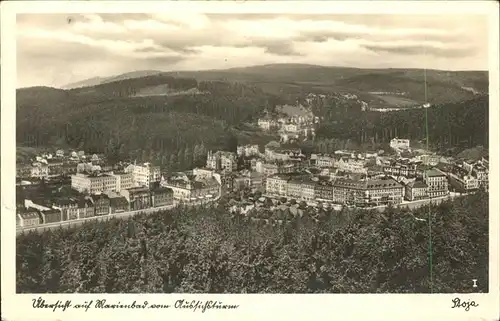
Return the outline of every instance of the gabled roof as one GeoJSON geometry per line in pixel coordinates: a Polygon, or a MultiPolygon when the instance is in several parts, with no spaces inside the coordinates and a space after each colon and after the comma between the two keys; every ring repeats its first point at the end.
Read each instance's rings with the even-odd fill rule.
{"type": "Polygon", "coordinates": [[[54,204],[58,206],[62,206],[73,205],[79,203],[75,200],[71,199],[62,198],[60,199],[56,199],[54,202],[54,204]]]}
{"type": "Polygon", "coordinates": [[[125,197],[118,197],[114,198],[111,198],[110,201],[110,205],[115,207],[118,206],[128,205],[128,203],[129,203],[125,197]]]}
{"type": "Polygon", "coordinates": [[[127,189],[130,193],[148,192],[149,192],[149,189],[146,187],[138,186],[140,187],[134,187],[127,189]]]}
{"type": "Polygon", "coordinates": [[[429,177],[440,177],[445,176],[447,175],[438,169],[433,168],[433,169],[428,170],[426,171],[426,175],[429,177]]]}
{"type": "Polygon", "coordinates": [[[171,188],[165,187],[159,187],[154,189],[153,188],[152,193],[173,193],[173,190],[171,188]]]}
{"type": "Polygon", "coordinates": [[[104,200],[109,200],[109,197],[107,195],[103,194],[99,194],[97,195],[91,195],[91,198],[94,202],[99,200],[106,199],[104,200]]]}
{"type": "Polygon", "coordinates": [[[427,188],[428,186],[425,182],[421,181],[413,181],[408,184],[409,187],[414,188],[427,188]]]}
{"type": "Polygon", "coordinates": [[[79,199],[78,202],[78,207],[80,208],[89,207],[93,207],[93,204],[91,200],[87,199],[79,199]]]}
{"type": "Polygon", "coordinates": [[[22,211],[18,213],[19,216],[24,219],[28,219],[39,218],[39,215],[37,211],[33,211],[29,210],[30,211],[22,211]]]}
{"type": "Polygon", "coordinates": [[[46,215],[47,214],[61,214],[61,211],[56,209],[48,209],[50,210],[42,211],[41,213],[46,215]]]}

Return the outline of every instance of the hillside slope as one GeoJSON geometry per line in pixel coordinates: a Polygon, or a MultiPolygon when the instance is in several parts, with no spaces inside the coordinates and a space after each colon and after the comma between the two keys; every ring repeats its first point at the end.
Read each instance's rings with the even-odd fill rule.
{"type": "MultiPolygon", "coordinates": [[[[266,106],[275,106],[279,101],[274,97],[266,94],[256,88],[240,84],[217,82],[198,82],[194,79],[178,78],[162,75],[121,80],[90,87],[65,90],[43,87],[26,88],[18,90],[16,138],[18,145],[30,147],[63,146],[105,153],[119,159],[132,159],[164,162],[165,158],[187,149],[192,153],[196,145],[202,144],[207,148],[235,148],[234,144],[227,145],[238,132],[231,129],[234,125],[250,121],[259,115],[266,106]],[[168,91],[169,95],[160,95],[156,92],[147,91],[156,86],[168,91]]],[[[189,166],[189,162],[183,162],[184,166],[189,166]]]]}
{"type": "Polygon", "coordinates": [[[428,101],[437,104],[460,101],[474,98],[478,94],[484,94],[488,92],[488,73],[481,71],[451,71],[429,70],[425,71],[421,69],[365,69],[295,64],[273,64],[258,66],[220,70],[173,72],[167,74],[195,78],[199,80],[216,80],[244,82],[260,88],[266,92],[274,94],[287,94],[292,101],[298,98],[297,93],[326,93],[345,92],[364,96],[365,100],[373,102],[375,107],[393,107],[398,105],[402,96],[415,106],[424,103],[424,79],[427,78],[428,101]],[[385,92],[384,97],[380,97],[373,92],[385,92]]]}
{"type": "MultiPolygon", "coordinates": [[[[101,84],[109,82],[155,75],[196,79],[198,81],[208,81],[241,82],[261,89],[265,92],[276,95],[281,95],[293,101],[301,94],[310,92],[321,93],[346,92],[365,96],[366,101],[372,102],[375,107],[392,107],[400,105],[418,105],[424,103],[424,79],[427,79],[428,101],[436,104],[466,100],[488,92],[488,71],[450,71],[411,69],[366,69],[343,67],[331,67],[303,64],[270,64],[265,65],[218,70],[161,72],[152,70],[138,71],[127,73],[114,77],[103,78],[98,82],[101,84]],[[383,98],[373,93],[384,92],[383,98]]],[[[93,87],[96,83],[88,83],[93,87]]]]}
{"type": "Polygon", "coordinates": [[[123,80],[143,77],[155,75],[161,73],[161,71],[153,70],[144,70],[142,71],[135,71],[122,74],[117,76],[105,77],[95,77],[72,83],[62,86],[62,89],[72,89],[86,87],[94,86],[111,82],[123,80]]]}
{"type": "MultiPolygon", "coordinates": [[[[272,111],[275,106],[291,100],[291,98],[302,99],[315,88],[327,88],[331,85],[307,85],[291,81],[287,83],[276,82],[273,95],[265,88],[271,82],[203,80],[192,78],[177,78],[181,75],[215,75],[208,72],[192,72],[181,74],[164,73],[136,78],[130,78],[98,85],[67,90],[44,87],[25,88],[17,90],[17,143],[22,146],[32,147],[51,146],[67,146],[124,157],[136,157],[140,159],[158,159],[202,143],[208,148],[234,148],[234,137],[244,137],[246,142],[250,142],[252,134],[239,132],[234,128],[244,123],[255,122],[265,109],[272,111]],[[279,90],[280,86],[290,86],[285,90],[279,90]]],[[[324,102],[314,107],[314,112],[323,118],[321,127],[317,129],[318,138],[351,140],[362,143],[371,141],[382,142],[397,136],[405,135],[415,140],[422,139],[424,131],[422,109],[417,109],[390,113],[360,112],[359,99],[369,101],[371,96],[376,103],[391,96],[369,93],[373,91],[405,91],[408,95],[398,99],[419,102],[422,98],[423,84],[416,79],[419,72],[411,71],[384,70],[379,73],[345,69],[352,75],[348,78],[337,78],[336,83],[344,87],[344,91],[350,92],[346,87],[359,88],[351,92],[360,93],[358,100],[349,101],[340,98],[341,94],[330,95],[324,102]]],[[[459,83],[481,81],[481,77],[475,74],[444,78],[437,73],[429,72],[429,98],[439,92],[439,98],[430,112],[430,143],[445,148],[469,148],[479,145],[488,146],[488,96],[478,95],[466,90],[460,91],[459,83]]],[[[289,67],[264,67],[259,70],[249,69],[252,77],[262,77],[263,69],[278,70],[277,76],[268,71],[266,77],[285,77],[278,74],[290,73],[289,67]]],[[[314,67],[300,65],[294,69],[307,74],[304,70],[320,70],[324,67],[314,67]]],[[[227,75],[245,76],[243,69],[224,71],[227,75]]],[[[309,75],[309,81],[315,75],[309,75]]]]}

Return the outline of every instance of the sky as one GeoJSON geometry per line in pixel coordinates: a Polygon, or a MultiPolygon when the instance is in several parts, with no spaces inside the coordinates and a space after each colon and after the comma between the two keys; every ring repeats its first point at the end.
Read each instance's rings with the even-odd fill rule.
{"type": "Polygon", "coordinates": [[[363,14],[351,15],[285,14],[207,14],[186,12],[165,14],[19,14],[16,21],[17,61],[17,87],[42,86],[60,87],[73,82],[95,77],[107,77],[138,70],[150,70],[171,71],[219,69],[277,63],[302,63],[329,66],[340,66],[366,68],[426,68],[448,70],[488,70],[488,25],[486,17],[477,15],[373,15],[363,14]]]}

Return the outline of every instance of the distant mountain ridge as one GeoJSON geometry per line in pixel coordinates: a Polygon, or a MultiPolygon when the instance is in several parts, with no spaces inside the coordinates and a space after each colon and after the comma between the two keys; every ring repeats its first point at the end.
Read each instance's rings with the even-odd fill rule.
{"type": "Polygon", "coordinates": [[[72,89],[84,87],[89,87],[107,83],[123,80],[137,78],[145,77],[162,73],[161,71],[155,70],[142,70],[140,71],[134,71],[114,76],[106,77],[95,77],[76,82],[65,85],[60,88],[63,89],[72,89]]]}
{"type": "MultiPolygon", "coordinates": [[[[128,79],[139,78],[153,75],[162,74],[177,77],[187,77],[199,80],[222,80],[246,82],[261,82],[266,81],[279,82],[317,82],[342,85],[346,78],[356,77],[360,79],[364,76],[384,75],[404,77],[417,81],[423,81],[423,69],[402,68],[373,69],[349,67],[337,67],[306,64],[287,64],[281,63],[241,67],[196,71],[171,71],[165,72],[157,70],[141,70],[108,77],[96,77],[65,85],[61,89],[69,89],[93,86],[106,83],[128,79]]],[[[488,90],[488,71],[451,71],[428,69],[427,73],[428,81],[435,81],[452,82],[463,87],[471,88],[483,93],[488,90]]]]}
{"type": "Polygon", "coordinates": [[[108,88],[126,88],[128,92],[126,96],[132,97],[136,95],[168,95],[177,94],[176,90],[181,89],[179,93],[187,94],[196,87],[195,83],[190,88],[178,88],[173,91],[169,89],[172,79],[190,79],[195,82],[214,81],[245,84],[260,89],[265,93],[280,97],[293,103],[301,99],[308,93],[337,95],[342,94],[353,95],[370,108],[402,108],[420,106],[425,103],[440,104],[469,100],[488,93],[489,84],[487,71],[451,71],[395,68],[383,69],[367,69],[347,67],[331,67],[303,64],[269,64],[255,66],[213,70],[189,71],[177,71],[141,70],[108,77],[96,77],[65,86],[66,90],[91,93],[97,90],[105,96],[109,95],[108,88]]]}
{"type": "Polygon", "coordinates": [[[99,77],[93,77],[91,78],[72,83],[62,86],[61,89],[71,89],[83,87],[93,86],[101,84],[104,79],[105,81],[105,78],[99,77]]]}

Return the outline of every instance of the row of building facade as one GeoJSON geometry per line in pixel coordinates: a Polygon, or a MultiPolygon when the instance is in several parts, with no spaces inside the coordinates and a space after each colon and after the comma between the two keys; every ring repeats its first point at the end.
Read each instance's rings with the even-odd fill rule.
{"type": "Polygon", "coordinates": [[[375,206],[391,204],[400,204],[405,199],[411,201],[428,198],[432,198],[445,196],[449,194],[448,187],[448,178],[444,173],[436,169],[425,171],[422,180],[412,180],[406,184],[402,184],[392,178],[388,177],[369,179],[355,179],[340,177],[332,179],[330,178],[320,178],[305,174],[279,174],[266,178],[266,194],[272,197],[289,197],[297,200],[312,201],[317,200],[326,201],[339,204],[346,204],[371,205],[375,206]]]}
{"type": "Polygon", "coordinates": [[[90,217],[108,215],[122,212],[135,211],[156,207],[171,206],[174,202],[173,191],[165,187],[159,187],[151,189],[144,187],[133,187],[122,191],[121,190],[120,194],[111,192],[106,194],[96,194],[84,197],[76,198],[68,198],[58,199],[51,201],[41,199],[39,200],[24,200],[24,207],[18,208],[16,215],[17,226],[22,227],[27,227],[44,224],[81,219],[90,217]]]}
{"type": "Polygon", "coordinates": [[[189,202],[215,198],[221,194],[221,187],[224,176],[211,169],[204,169],[196,168],[190,171],[173,173],[167,177],[161,182],[161,186],[167,187],[173,191],[173,196],[176,201],[183,202],[189,202]]]}
{"type": "Polygon", "coordinates": [[[111,171],[107,172],[77,173],[71,176],[71,187],[75,190],[82,193],[94,194],[112,192],[118,192],[129,189],[133,187],[150,187],[161,180],[160,166],[153,166],[148,163],[139,165],[133,164],[128,166],[121,172],[115,172],[111,171]]]}

